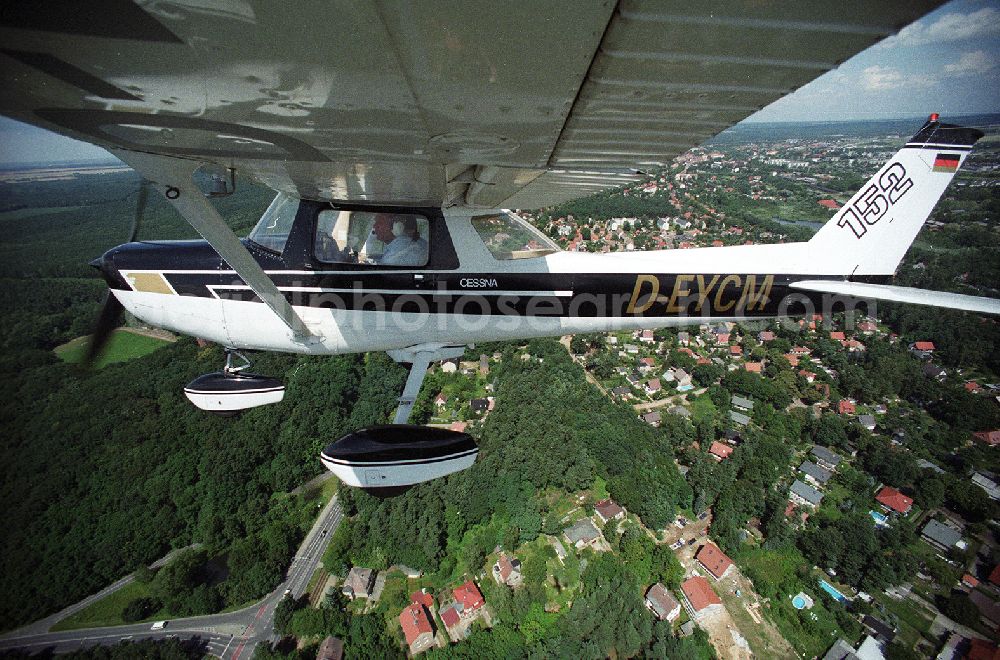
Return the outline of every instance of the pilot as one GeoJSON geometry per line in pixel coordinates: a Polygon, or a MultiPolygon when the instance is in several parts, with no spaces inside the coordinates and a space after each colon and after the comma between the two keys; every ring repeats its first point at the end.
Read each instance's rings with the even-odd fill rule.
{"type": "Polygon", "coordinates": [[[384,252],[376,263],[388,265],[423,266],[427,262],[428,248],[427,241],[420,237],[416,219],[411,216],[404,216],[395,220],[391,214],[377,214],[372,231],[378,239],[385,244],[384,252]]]}

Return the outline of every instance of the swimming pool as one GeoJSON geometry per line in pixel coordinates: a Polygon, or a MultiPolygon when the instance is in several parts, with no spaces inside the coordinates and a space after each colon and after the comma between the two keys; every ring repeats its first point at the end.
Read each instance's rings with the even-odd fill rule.
{"type": "Polygon", "coordinates": [[[887,525],[888,518],[885,514],[872,510],[868,512],[877,525],[887,525]]]}
{"type": "Polygon", "coordinates": [[[790,596],[793,607],[798,610],[809,609],[813,607],[814,603],[811,597],[804,592],[801,591],[794,596],[790,596]]]}
{"type": "Polygon", "coordinates": [[[847,602],[847,597],[830,584],[824,580],[820,578],[819,583],[820,587],[838,601],[843,602],[847,602]]]}

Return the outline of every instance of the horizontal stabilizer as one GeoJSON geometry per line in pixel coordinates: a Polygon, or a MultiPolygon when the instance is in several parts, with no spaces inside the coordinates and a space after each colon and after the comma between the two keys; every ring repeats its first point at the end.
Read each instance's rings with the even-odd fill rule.
{"type": "Polygon", "coordinates": [[[794,289],[848,296],[865,299],[873,299],[941,307],[965,311],[1000,315],[1000,300],[996,299],[944,292],[933,291],[915,288],[842,281],[816,280],[805,280],[789,284],[794,289]]]}

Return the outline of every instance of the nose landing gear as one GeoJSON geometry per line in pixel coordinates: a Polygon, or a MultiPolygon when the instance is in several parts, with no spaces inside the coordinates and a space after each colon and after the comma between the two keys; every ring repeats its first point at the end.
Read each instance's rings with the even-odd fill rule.
{"type": "Polygon", "coordinates": [[[252,364],[244,355],[234,350],[226,350],[226,361],[223,371],[206,374],[195,379],[184,388],[185,395],[197,408],[225,416],[233,416],[246,409],[279,402],[283,399],[285,387],[279,379],[244,372],[252,364]],[[234,356],[243,362],[234,365],[234,356]]]}

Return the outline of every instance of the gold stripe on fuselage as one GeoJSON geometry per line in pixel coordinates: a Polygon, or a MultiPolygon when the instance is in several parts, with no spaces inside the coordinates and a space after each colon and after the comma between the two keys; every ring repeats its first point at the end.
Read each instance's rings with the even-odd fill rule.
{"type": "Polygon", "coordinates": [[[127,280],[134,290],[139,292],[156,293],[171,295],[176,295],[176,293],[161,273],[136,273],[122,272],[123,277],[127,280]]]}

